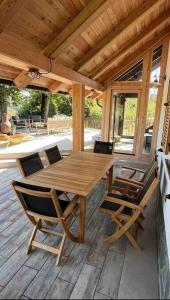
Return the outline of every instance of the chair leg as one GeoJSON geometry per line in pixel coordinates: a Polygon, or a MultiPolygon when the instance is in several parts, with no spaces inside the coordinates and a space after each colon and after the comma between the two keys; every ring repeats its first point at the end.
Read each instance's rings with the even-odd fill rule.
{"type": "Polygon", "coordinates": [[[56,263],[57,267],[60,263],[60,259],[62,255],[63,250],[65,241],[66,239],[66,235],[64,232],[64,235],[63,235],[59,249],[59,252],[57,258],[56,263]]]}
{"type": "MultiPolygon", "coordinates": [[[[126,231],[121,235],[125,234],[132,245],[135,249],[141,250],[141,248],[138,243],[131,234],[127,231],[126,231]]],[[[117,236],[116,238],[115,232],[114,234],[105,239],[104,241],[110,243],[117,240],[120,236],[117,236]]],[[[114,217],[114,221],[119,228],[122,228],[123,226],[121,222],[115,218],[114,217]]]]}
{"type": "Polygon", "coordinates": [[[35,237],[40,224],[40,220],[38,220],[36,225],[35,225],[30,238],[28,245],[27,255],[30,254],[30,253],[32,249],[32,243],[35,237]]]}

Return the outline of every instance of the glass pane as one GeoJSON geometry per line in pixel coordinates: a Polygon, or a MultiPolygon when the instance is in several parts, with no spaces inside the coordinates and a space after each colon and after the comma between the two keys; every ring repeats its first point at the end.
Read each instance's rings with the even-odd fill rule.
{"type": "Polygon", "coordinates": [[[137,93],[130,93],[126,92],[128,93],[122,93],[114,94],[113,99],[114,103],[113,108],[114,106],[113,113],[113,124],[111,136],[112,136],[112,140],[115,142],[114,151],[119,152],[133,152],[134,150],[134,142],[135,136],[136,122],[138,95],[137,93]]]}
{"type": "Polygon", "coordinates": [[[150,153],[152,140],[153,132],[154,127],[153,129],[155,115],[156,105],[158,90],[157,88],[150,88],[149,92],[149,96],[147,109],[146,122],[144,138],[144,146],[143,153],[145,154],[150,153]]]}
{"type": "Polygon", "coordinates": [[[84,150],[93,149],[94,145],[94,141],[100,139],[101,137],[101,133],[102,113],[102,102],[103,101],[94,99],[94,100],[86,98],[85,101],[84,121],[84,150]]]}
{"type": "Polygon", "coordinates": [[[143,62],[143,60],[140,61],[132,67],[125,72],[114,81],[141,81],[142,79],[143,62]]]}
{"type": "Polygon", "coordinates": [[[160,66],[162,51],[162,46],[161,46],[153,51],[152,62],[151,74],[150,78],[151,82],[154,82],[159,83],[160,81],[160,66]]]}

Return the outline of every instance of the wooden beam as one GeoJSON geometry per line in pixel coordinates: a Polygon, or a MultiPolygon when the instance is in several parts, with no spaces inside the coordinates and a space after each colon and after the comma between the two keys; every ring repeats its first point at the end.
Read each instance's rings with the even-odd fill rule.
{"type": "Polygon", "coordinates": [[[0,33],[4,31],[5,29],[13,19],[14,17],[21,8],[25,3],[27,1],[21,0],[4,0],[0,5],[0,33]]]}
{"type": "Polygon", "coordinates": [[[84,103],[85,91],[85,87],[82,85],[73,85],[72,90],[73,90],[72,103],[72,110],[73,124],[72,129],[73,127],[73,152],[79,151],[83,151],[84,149],[84,103]]]}
{"type": "Polygon", "coordinates": [[[159,26],[164,23],[167,22],[170,17],[170,9],[169,9],[163,13],[160,17],[151,23],[149,27],[146,27],[144,31],[142,31],[139,35],[134,37],[128,41],[128,43],[124,45],[123,44],[121,48],[119,48],[118,54],[117,52],[106,60],[105,60],[103,64],[96,68],[90,75],[93,79],[95,79],[112,67],[112,66],[115,62],[115,61],[121,57],[127,55],[125,54],[134,47],[136,47],[141,40],[146,38],[158,29],[159,26]]]}
{"type": "Polygon", "coordinates": [[[128,57],[128,61],[127,58],[120,64],[115,68],[111,70],[102,76],[101,75],[100,81],[102,82],[106,81],[110,79],[114,80],[124,73],[125,72],[131,67],[142,59],[147,50],[152,49],[162,41],[170,32],[170,27],[167,27],[167,28],[155,35],[153,40],[146,42],[144,46],[138,49],[128,57]]]}
{"type": "Polygon", "coordinates": [[[112,82],[111,86],[114,91],[117,90],[123,89],[123,90],[127,89],[128,90],[137,90],[142,88],[142,82],[138,81],[114,81],[116,82],[112,82]]]}
{"type": "Polygon", "coordinates": [[[33,81],[33,79],[29,77],[28,78],[27,71],[23,71],[15,78],[14,83],[17,88],[23,88],[25,87],[33,81]]]}
{"type": "Polygon", "coordinates": [[[60,63],[51,62],[52,67],[49,69],[49,59],[47,56],[40,54],[37,51],[28,49],[21,46],[16,43],[12,42],[6,37],[0,35],[0,62],[6,63],[24,70],[28,70],[31,66],[37,68],[45,73],[49,73],[42,76],[59,81],[70,85],[78,83],[83,84],[88,87],[92,88],[98,91],[104,91],[104,86],[93,80],[75,71],[68,68],[60,63]]]}
{"type": "Polygon", "coordinates": [[[82,69],[86,63],[89,63],[95,56],[100,54],[103,50],[104,48],[110,46],[108,45],[112,45],[113,41],[122,34],[125,30],[129,29],[129,27],[133,25],[137,22],[147,14],[148,14],[160,4],[164,0],[152,0],[143,2],[141,6],[136,9],[124,20],[118,25],[108,35],[99,42],[89,51],[80,59],[78,63],[74,69],[78,71],[82,69]]]}
{"type": "Polygon", "coordinates": [[[83,10],[71,21],[57,37],[53,39],[49,45],[43,50],[43,53],[48,56],[51,56],[56,57],[61,54],[62,51],[67,47],[78,37],[79,37],[84,30],[104,12],[115,0],[98,0],[96,1],[92,0],[94,1],[89,1],[89,2],[83,10]]]}

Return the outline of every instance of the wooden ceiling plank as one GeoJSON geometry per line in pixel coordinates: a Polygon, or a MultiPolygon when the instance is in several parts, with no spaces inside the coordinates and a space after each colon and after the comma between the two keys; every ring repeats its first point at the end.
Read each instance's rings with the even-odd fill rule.
{"type": "Polygon", "coordinates": [[[2,57],[3,63],[6,58],[6,65],[10,62],[14,63],[16,67],[23,68],[21,69],[26,70],[32,67],[38,68],[39,70],[44,72],[48,72],[48,74],[44,74],[44,77],[50,78],[59,81],[63,82],[67,84],[71,84],[78,83],[83,84],[96,90],[102,91],[104,90],[104,86],[93,80],[75,71],[68,68],[60,63],[56,63],[53,61],[51,61],[51,69],[49,59],[47,56],[43,55],[38,52],[34,50],[26,49],[16,43],[14,43],[0,35],[0,62],[2,57]]]}
{"type": "Polygon", "coordinates": [[[83,10],[71,21],[57,37],[53,39],[49,45],[43,50],[43,53],[48,56],[51,56],[56,57],[61,54],[61,52],[75,40],[88,26],[106,10],[115,0],[98,0],[96,1],[89,1],[89,2],[83,10]]]}
{"type": "Polygon", "coordinates": [[[1,14],[0,21],[0,33],[4,31],[5,29],[13,19],[18,12],[23,6],[25,3],[25,1],[23,0],[14,0],[16,1],[9,0],[5,0],[0,7],[0,16],[1,14]]]}
{"type": "Polygon", "coordinates": [[[145,45],[144,47],[141,47],[138,49],[128,57],[128,61],[127,59],[124,60],[122,64],[113,69],[103,76],[101,80],[102,82],[110,80],[114,80],[120,76],[125,72],[131,67],[143,58],[143,56],[147,50],[151,49],[156,48],[161,41],[170,33],[170,26],[169,26],[158,34],[153,37],[155,38],[151,41],[148,41],[145,45]]]}
{"type": "Polygon", "coordinates": [[[89,75],[94,79],[95,79],[112,67],[112,66],[116,60],[123,56],[131,49],[137,45],[142,39],[146,38],[150,35],[155,31],[156,31],[159,26],[165,22],[170,18],[170,9],[169,9],[163,13],[160,17],[150,24],[150,26],[148,27],[137,36],[136,36],[129,40],[127,44],[124,45],[120,48],[118,53],[116,53],[93,71],[94,72],[89,75]]]}
{"type": "Polygon", "coordinates": [[[80,59],[78,63],[74,69],[77,71],[79,71],[83,68],[85,64],[90,62],[94,57],[102,52],[104,48],[112,44],[114,39],[115,39],[126,30],[132,26],[138,21],[148,14],[154,9],[160,5],[163,1],[164,0],[151,0],[149,1],[144,1],[142,5],[133,11],[127,18],[114,28],[114,30],[112,31],[104,38],[99,42],[89,51],[80,59]]]}

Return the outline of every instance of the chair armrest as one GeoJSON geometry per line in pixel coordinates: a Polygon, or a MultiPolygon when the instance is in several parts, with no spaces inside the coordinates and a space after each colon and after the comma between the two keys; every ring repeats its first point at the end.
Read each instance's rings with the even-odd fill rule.
{"type": "Polygon", "coordinates": [[[120,183],[124,185],[125,185],[125,187],[129,186],[127,187],[133,187],[138,189],[142,189],[143,185],[142,186],[137,182],[129,181],[125,181],[119,178],[118,180],[117,177],[114,181],[114,183],[120,183]]]}
{"type": "Polygon", "coordinates": [[[108,196],[106,196],[105,195],[104,200],[117,204],[120,204],[118,205],[122,206],[134,209],[141,210],[143,209],[139,206],[133,203],[129,202],[119,199],[108,196]]]}
{"type": "Polygon", "coordinates": [[[118,175],[115,179],[115,180],[119,180],[123,181],[127,183],[133,183],[138,185],[139,186],[143,187],[145,185],[141,182],[136,180],[123,177],[119,176],[118,175]]]}
{"type": "Polygon", "coordinates": [[[123,166],[122,169],[127,169],[128,170],[135,171],[135,173],[138,172],[145,173],[145,171],[141,169],[133,168],[134,167],[123,166]]]}

